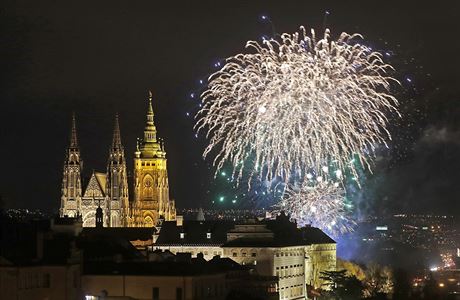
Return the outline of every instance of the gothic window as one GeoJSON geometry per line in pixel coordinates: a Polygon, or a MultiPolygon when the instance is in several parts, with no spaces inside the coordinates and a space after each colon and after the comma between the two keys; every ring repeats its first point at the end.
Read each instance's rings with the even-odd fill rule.
{"type": "Polygon", "coordinates": [[[150,216],[146,216],[148,217],[145,217],[144,222],[144,227],[154,227],[154,224],[152,218],[150,216]]]}
{"type": "Polygon", "coordinates": [[[118,177],[118,174],[114,174],[113,179],[113,192],[112,196],[114,196],[118,197],[119,195],[118,177]]]}
{"type": "Polygon", "coordinates": [[[119,226],[118,221],[118,217],[114,215],[112,215],[111,218],[111,226],[113,227],[117,227],[119,226]]]}
{"type": "Polygon", "coordinates": [[[145,198],[153,198],[153,179],[150,175],[146,175],[143,180],[143,187],[144,185],[143,196],[145,198]]]}
{"type": "Polygon", "coordinates": [[[74,184],[75,176],[74,172],[71,171],[70,174],[69,191],[70,197],[73,197],[74,195],[74,184]]]}

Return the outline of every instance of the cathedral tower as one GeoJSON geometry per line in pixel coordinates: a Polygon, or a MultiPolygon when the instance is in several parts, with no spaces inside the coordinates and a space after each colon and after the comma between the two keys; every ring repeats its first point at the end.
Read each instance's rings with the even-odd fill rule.
{"type": "Polygon", "coordinates": [[[134,160],[134,198],[131,222],[130,226],[139,227],[152,227],[156,224],[160,216],[163,216],[165,220],[175,220],[175,202],[169,199],[169,190],[166,153],[164,149],[164,145],[157,139],[157,133],[154,121],[154,114],[152,106],[152,96],[150,92],[148,105],[147,118],[143,140],[138,144],[134,160]]]}
{"type": "Polygon", "coordinates": [[[75,114],[72,115],[72,124],[70,144],[66,151],[66,154],[63,171],[63,175],[61,191],[61,196],[60,217],[68,216],[71,217],[76,217],[81,214],[81,198],[82,194],[81,177],[83,162],[80,156],[80,152],[77,138],[75,114]]]}
{"type": "Polygon", "coordinates": [[[108,204],[109,219],[108,222],[111,227],[122,227],[127,226],[128,219],[128,211],[129,201],[126,162],[124,152],[124,148],[121,142],[121,136],[119,127],[118,114],[116,114],[115,121],[112,145],[109,152],[109,156],[107,168],[107,175],[106,192],[108,204]]]}

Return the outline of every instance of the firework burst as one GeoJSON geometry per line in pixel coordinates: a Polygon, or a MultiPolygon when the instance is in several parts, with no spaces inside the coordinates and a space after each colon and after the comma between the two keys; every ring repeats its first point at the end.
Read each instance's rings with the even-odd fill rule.
{"type": "Polygon", "coordinates": [[[334,236],[338,236],[345,233],[353,231],[355,223],[350,216],[351,206],[345,202],[345,191],[338,182],[326,181],[316,182],[316,183],[304,181],[299,188],[291,186],[286,190],[285,197],[278,206],[279,209],[285,211],[291,215],[291,218],[296,219],[298,226],[310,225],[317,227],[334,236]]]}
{"type": "Polygon", "coordinates": [[[381,54],[360,43],[361,35],[342,33],[336,41],[332,39],[327,29],[322,38],[317,39],[313,30],[309,36],[302,26],[300,31],[292,34],[282,34],[278,40],[266,40],[261,44],[255,41],[249,41],[246,47],[253,51],[248,54],[241,54],[228,58],[222,69],[210,76],[207,90],[202,95],[203,106],[197,115],[196,130],[205,133],[209,141],[202,156],[215,156],[213,161],[217,173],[228,160],[233,166],[232,177],[255,176],[262,180],[270,180],[278,176],[287,182],[293,177],[304,177],[307,171],[313,169],[320,176],[322,172],[321,166],[333,160],[339,170],[349,169],[353,176],[358,177],[355,166],[349,163],[351,157],[356,156],[362,165],[370,169],[370,159],[374,154],[375,147],[391,138],[387,128],[388,119],[384,114],[389,111],[398,113],[398,102],[390,93],[390,85],[395,80],[386,73],[393,68],[383,61],[381,54]]]}

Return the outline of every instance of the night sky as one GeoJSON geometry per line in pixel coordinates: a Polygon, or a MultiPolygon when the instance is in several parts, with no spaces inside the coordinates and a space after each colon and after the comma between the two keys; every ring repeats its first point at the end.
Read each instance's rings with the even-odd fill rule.
{"type": "Polygon", "coordinates": [[[243,50],[246,41],[271,34],[272,26],[259,18],[263,14],[270,16],[276,32],[294,32],[301,24],[321,31],[326,24],[336,36],[342,31],[362,33],[374,50],[389,51],[388,59],[395,67],[402,84],[395,92],[401,102],[402,120],[396,120],[391,128],[394,139],[389,150],[381,152],[373,175],[369,175],[355,202],[362,212],[437,212],[458,215],[460,211],[460,83],[459,66],[460,7],[453,1],[353,1],[232,1],[45,1],[2,1],[0,12],[0,193],[6,207],[38,208],[48,211],[57,211],[60,201],[60,186],[65,148],[68,143],[72,110],[76,112],[79,141],[84,162],[84,177],[94,170],[105,171],[115,112],[119,112],[122,138],[130,171],[137,136],[141,138],[145,121],[148,90],[152,90],[158,135],[165,139],[168,156],[170,191],[179,207],[237,207],[244,204],[212,203],[220,194],[231,193],[226,186],[212,181],[212,172],[201,158],[204,141],[194,137],[193,119],[185,114],[195,112],[198,102],[189,95],[201,91],[200,81],[216,70],[213,64],[243,50]]]}

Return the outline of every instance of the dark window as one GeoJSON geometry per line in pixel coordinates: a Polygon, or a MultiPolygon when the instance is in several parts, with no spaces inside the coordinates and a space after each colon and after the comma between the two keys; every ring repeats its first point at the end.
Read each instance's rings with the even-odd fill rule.
{"type": "Polygon", "coordinates": [[[252,257],[256,257],[256,253],[254,252],[250,255],[252,255],[252,257]]]}
{"type": "Polygon", "coordinates": [[[176,288],[176,300],[182,300],[182,288],[176,288]]]}
{"type": "Polygon", "coordinates": [[[74,288],[78,288],[79,276],[78,271],[74,271],[73,274],[73,286],[74,288]]]}
{"type": "Polygon", "coordinates": [[[159,289],[158,287],[154,287],[152,291],[152,300],[159,300],[159,289]]]}
{"type": "Polygon", "coordinates": [[[44,274],[43,281],[43,287],[46,288],[50,288],[50,274],[44,274]]]}

